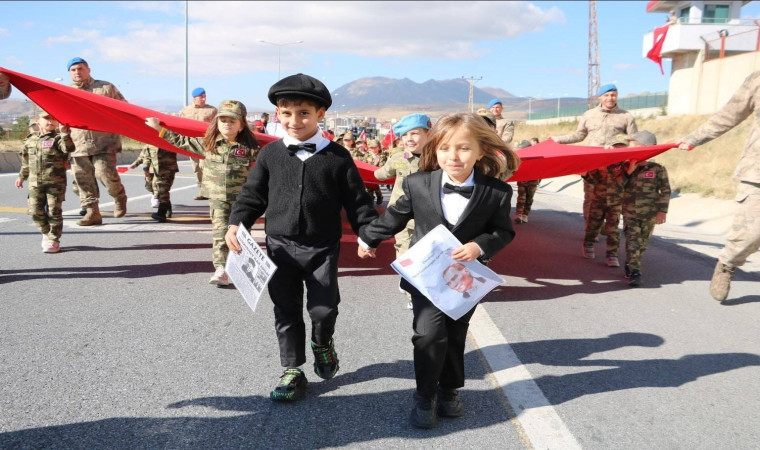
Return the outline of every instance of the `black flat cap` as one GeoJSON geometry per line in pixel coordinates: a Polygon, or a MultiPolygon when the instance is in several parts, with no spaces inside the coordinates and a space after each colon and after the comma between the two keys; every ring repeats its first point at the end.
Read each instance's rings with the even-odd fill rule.
{"type": "Polygon", "coordinates": [[[268,94],[268,97],[271,103],[276,106],[278,98],[283,96],[290,95],[306,97],[315,100],[327,108],[331,107],[332,101],[330,93],[326,86],[320,81],[310,76],[301,73],[289,76],[280,80],[271,87],[268,94]]]}

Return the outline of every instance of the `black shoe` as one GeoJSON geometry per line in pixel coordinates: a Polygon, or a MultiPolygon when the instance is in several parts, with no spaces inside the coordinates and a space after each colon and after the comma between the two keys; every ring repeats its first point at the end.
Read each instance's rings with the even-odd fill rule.
{"type": "Polygon", "coordinates": [[[376,201],[376,205],[381,205],[383,203],[383,199],[382,197],[378,197],[376,201]]]}
{"type": "Polygon", "coordinates": [[[86,215],[87,211],[88,210],[84,207],[81,207],[80,212],[79,210],[79,215],[82,216],[86,215]]]}
{"type": "Polygon", "coordinates": [[[158,207],[158,211],[157,212],[152,214],[151,217],[159,222],[163,223],[167,221],[167,211],[169,210],[170,206],[169,204],[165,203],[160,203],[158,207]]]}
{"type": "Polygon", "coordinates": [[[642,281],[642,275],[639,270],[635,269],[631,271],[629,286],[636,287],[641,285],[642,281]]]}
{"type": "Polygon", "coordinates": [[[423,398],[416,393],[414,395],[415,405],[410,415],[410,421],[413,426],[417,428],[428,429],[434,428],[438,425],[438,421],[436,413],[436,403],[435,398],[431,399],[427,399],[423,398]]]}
{"type": "Polygon", "coordinates": [[[311,345],[315,359],[314,364],[314,371],[321,379],[332,379],[339,369],[339,361],[334,348],[334,341],[331,339],[328,345],[320,347],[311,341],[311,345]]]}
{"type": "Polygon", "coordinates": [[[458,396],[456,389],[447,389],[439,387],[437,397],[437,415],[441,417],[459,417],[463,415],[464,411],[463,405],[458,396]]]}
{"type": "Polygon", "coordinates": [[[631,276],[631,272],[632,272],[629,265],[627,263],[624,265],[625,277],[626,278],[630,278],[631,276]]]}
{"type": "Polygon", "coordinates": [[[172,216],[172,206],[170,202],[168,205],[168,209],[166,215],[167,218],[171,218],[172,216]]]}
{"type": "Polygon", "coordinates": [[[286,402],[295,401],[303,396],[308,382],[303,371],[294,368],[290,368],[285,370],[278,384],[275,389],[270,392],[270,399],[274,401],[286,402]]]}

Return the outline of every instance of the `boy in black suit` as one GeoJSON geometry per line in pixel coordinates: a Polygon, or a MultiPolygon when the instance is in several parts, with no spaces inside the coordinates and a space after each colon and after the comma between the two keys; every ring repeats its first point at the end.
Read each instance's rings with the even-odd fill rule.
{"type": "Polygon", "coordinates": [[[318,126],[332,102],[328,89],[318,80],[302,73],[279,80],[269,90],[268,99],[276,106],[275,112],[287,136],[262,148],[255,164],[233,206],[225,239],[231,251],[240,252],[240,246],[235,236],[239,223],[248,229],[266,212],[266,252],[278,267],[268,285],[269,294],[274,304],[275,326],[279,343],[281,364],[286,369],[269,397],[275,401],[294,401],[303,395],[307,382],[301,366],[306,362],[303,311],[304,283],[306,287],[306,307],[312,322],[311,345],[315,357],[314,368],[316,374],[323,379],[331,379],[339,369],[333,338],[340,298],[337,280],[337,268],[342,230],[341,209],[345,209],[347,218],[355,232],[378,216],[350,154],[345,148],[324,138],[318,126]]]}

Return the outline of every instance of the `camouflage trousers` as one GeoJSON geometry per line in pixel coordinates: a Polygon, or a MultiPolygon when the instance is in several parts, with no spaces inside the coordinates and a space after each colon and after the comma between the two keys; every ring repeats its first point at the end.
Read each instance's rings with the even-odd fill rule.
{"type": "Polygon", "coordinates": [[[190,157],[190,160],[193,167],[193,171],[195,174],[197,187],[198,185],[200,195],[205,196],[203,197],[208,197],[206,190],[203,185],[203,160],[196,158],[190,157]]]}
{"type": "Polygon", "coordinates": [[[125,190],[116,167],[116,154],[111,152],[93,155],[72,157],[72,170],[78,187],[81,206],[86,207],[98,204],[100,193],[98,185],[98,181],[107,188],[109,194],[115,199],[126,198],[125,190]]]}
{"type": "Polygon", "coordinates": [[[414,220],[410,220],[407,224],[406,228],[398,233],[394,236],[395,240],[394,246],[396,253],[397,258],[402,254],[408,250],[411,239],[413,235],[414,229],[414,220]]]}
{"type": "Polygon", "coordinates": [[[654,218],[648,219],[640,219],[633,217],[629,217],[623,216],[624,225],[625,245],[626,258],[625,262],[631,270],[641,270],[641,259],[643,254],[646,250],[655,227],[655,222],[654,218]]]}
{"type": "Polygon", "coordinates": [[[150,173],[146,173],[145,182],[145,186],[146,190],[159,200],[159,203],[170,203],[170,191],[175,178],[175,172],[171,171],[165,171],[157,175],[150,173]]]}
{"type": "Polygon", "coordinates": [[[35,187],[30,186],[29,191],[28,204],[29,210],[28,212],[38,229],[52,241],[59,241],[62,233],[63,218],[62,215],[62,203],[65,199],[66,183],[65,179],[60,183],[39,183],[35,187]],[[44,211],[47,204],[48,212],[44,211]]]}
{"type": "Polygon", "coordinates": [[[534,195],[539,185],[541,180],[533,180],[529,181],[523,181],[517,182],[518,194],[516,204],[516,214],[529,215],[530,211],[531,211],[534,195]]]}
{"type": "Polygon", "coordinates": [[[583,179],[584,198],[583,205],[583,216],[585,222],[588,219],[590,206],[593,198],[594,185],[583,179]]]}
{"type": "Polygon", "coordinates": [[[735,199],[738,204],[738,209],[727,237],[727,244],[718,256],[719,261],[731,267],[738,267],[744,264],[747,258],[760,248],[760,183],[741,182],[735,199]]]}
{"type": "Polygon", "coordinates": [[[607,236],[606,243],[607,247],[606,252],[606,256],[616,256],[620,245],[620,233],[618,228],[622,206],[621,204],[613,205],[607,205],[606,199],[598,199],[594,197],[589,206],[588,216],[586,222],[584,245],[594,245],[599,234],[607,236]]]}
{"type": "Polygon", "coordinates": [[[378,202],[382,202],[383,198],[383,195],[378,184],[373,187],[367,187],[367,191],[370,195],[372,197],[374,196],[378,202]]]}
{"type": "Polygon", "coordinates": [[[228,257],[229,249],[224,238],[227,231],[228,222],[231,212],[231,203],[220,200],[209,200],[210,209],[210,213],[212,228],[212,261],[215,269],[224,268],[228,257]]]}

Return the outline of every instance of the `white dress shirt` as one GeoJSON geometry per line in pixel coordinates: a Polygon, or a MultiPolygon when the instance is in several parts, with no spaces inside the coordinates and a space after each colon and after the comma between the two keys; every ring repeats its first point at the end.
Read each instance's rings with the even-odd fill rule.
{"type": "Polygon", "coordinates": [[[459,186],[463,187],[474,186],[474,170],[463,183],[459,183],[452,180],[445,171],[442,174],[440,195],[443,213],[446,220],[452,225],[456,225],[467,205],[470,199],[467,198],[457,193],[453,193],[445,194],[443,190],[444,183],[448,183],[455,186],[459,186]]]}
{"type": "Polygon", "coordinates": [[[288,135],[283,138],[283,142],[286,146],[291,145],[296,145],[308,143],[315,144],[317,149],[312,153],[305,150],[299,150],[294,154],[302,161],[304,161],[326,147],[331,141],[325,138],[322,133],[322,131],[318,126],[316,133],[311,137],[305,141],[300,141],[288,135]]]}

